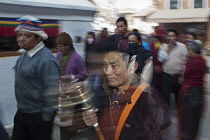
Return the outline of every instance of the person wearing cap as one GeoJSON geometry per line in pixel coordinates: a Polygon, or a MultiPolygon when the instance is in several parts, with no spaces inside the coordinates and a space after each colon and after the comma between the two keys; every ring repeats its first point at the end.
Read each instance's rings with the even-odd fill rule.
{"type": "Polygon", "coordinates": [[[196,139],[196,136],[198,132],[199,127],[199,123],[202,116],[202,111],[204,106],[203,79],[205,72],[205,68],[206,66],[205,61],[201,55],[201,51],[202,47],[198,44],[196,42],[192,42],[187,46],[188,50],[188,59],[183,76],[183,81],[177,104],[178,120],[178,126],[179,136],[180,140],[192,140],[196,139]]]}
{"type": "Polygon", "coordinates": [[[178,33],[177,31],[173,29],[169,29],[168,31],[167,29],[167,42],[162,44],[162,45],[158,53],[158,59],[162,64],[162,73],[161,77],[162,87],[162,93],[164,97],[168,104],[169,106],[170,94],[170,93],[174,93],[175,97],[175,101],[177,102],[178,97],[181,85],[179,84],[178,80],[182,73],[183,73],[186,60],[186,56],[188,52],[186,47],[187,46],[177,41],[178,33]]]}
{"type": "Polygon", "coordinates": [[[153,57],[153,70],[152,81],[152,85],[161,92],[162,90],[160,83],[161,79],[162,65],[162,63],[157,59],[158,53],[159,50],[162,44],[166,42],[165,39],[165,30],[162,28],[159,27],[155,29],[155,34],[153,34],[153,38],[150,43],[151,52],[153,57]]]}
{"type": "Polygon", "coordinates": [[[71,36],[68,33],[64,32],[60,32],[56,40],[56,44],[59,51],[56,55],[56,59],[57,59],[60,65],[60,80],[63,80],[70,81],[74,79],[77,79],[77,82],[85,80],[87,77],[87,72],[86,67],[84,61],[80,55],[76,52],[74,48],[73,43],[71,36]]]}
{"type": "MultiPolygon", "coordinates": [[[[86,67],[84,61],[80,55],[76,52],[74,48],[73,43],[71,36],[67,33],[65,32],[60,32],[56,40],[56,44],[59,51],[56,56],[56,58],[58,61],[60,65],[60,69],[59,78],[63,83],[64,84],[70,82],[68,83],[79,82],[84,81],[87,77],[87,72],[86,67]]],[[[90,134],[95,132],[94,131],[93,127],[87,127],[82,119],[82,115],[81,104],[78,105],[72,106],[65,109],[65,112],[72,112],[73,116],[68,114],[69,116],[68,118],[64,117],[68,115],[62,113],[57,113],[55,118],[61,123],[66,124],[65,126],[57,124],[60,128],[60,139],[63,140],[69,140],[73,138],[78,138],[78,137],[82,138],[87,138],[87,140],[92,140],[93,135],[90,134]],[[68,123],[71,122],[71,124],[68,123]]]]}
{"type": "Polygon", "coordinates": [[[32,16],[27,15],[19,19],[20,24],[16,27],[15,31],[17,34],[17,42],[20,48],[27,50],[18,59],[14,67],[15,75],[15,94],[17,101],[17,106],[18,110],[14,118],[14,126],[12,134],[12,140],[51,140],[51,136],[53,123],[57,104],[58,83],[59,69],[59,65],[57,61],[49,49],[45,47],[45,46],[42,40],[49,38],[42,28],[42,22],[38,19],[32,16]]]}

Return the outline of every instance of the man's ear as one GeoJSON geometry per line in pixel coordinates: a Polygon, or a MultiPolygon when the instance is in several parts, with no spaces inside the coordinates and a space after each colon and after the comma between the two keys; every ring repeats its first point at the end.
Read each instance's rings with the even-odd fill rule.
{"type": "Polygon", "coordinates": [[[131,74],[135,73],[135,72],[138,67],[138,63],[136,61],[136,55],[131,58],[131,62],[129,64],[128,69],[128,73],[131,74]]]}
{"type": "Polygon", "coordinates": [[[37,36],[37,38],[38,42],[43,40],[41,36],[37,36]]]}

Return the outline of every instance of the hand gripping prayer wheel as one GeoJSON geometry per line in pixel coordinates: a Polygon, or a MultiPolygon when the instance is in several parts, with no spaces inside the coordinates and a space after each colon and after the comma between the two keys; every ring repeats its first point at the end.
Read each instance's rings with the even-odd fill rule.
{"type": "Polygon", "coordinates": [[[80,129],[85,126],[85,125],[82,120],[82,112],[88,109],[91,109],[93,102],[93,96],[94,94],[91,89],[91,84],[90,86],[89,82],[84,82],[68,83],[60,82],[58,100],[58,110],[56,114],[55,120],[55,124],[56,124],[61,127],[69,127],[69,129],[80,129]]]}

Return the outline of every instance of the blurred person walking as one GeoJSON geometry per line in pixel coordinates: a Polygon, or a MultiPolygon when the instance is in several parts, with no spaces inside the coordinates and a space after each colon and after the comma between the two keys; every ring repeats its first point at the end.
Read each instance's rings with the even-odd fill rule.
{"type": "MultiPolygon", "coordinates": [[[[106,43],[105,43],[104,47],[105,49],[107,45],[108,46],[110,42],[114,42],[113,41],[118,43],[118,47],[122,47],[120,48],[125,49],[128,47],[128,36],[131,32],[132,34],[132,32],[128,30],[128,26],[127,21],[124,17],[121,17],[117,19],[116,23],[117,29],[116,27],[117,33],[113,35],[112,35],[108,38],[106,43]]],[[[145,49],[150,50],[150,49],[149,45],[145,42],[143,40],[143,43],[142,43],[145,49]]],[[[134,32],[138,32],[138,30],[134,30],[134,32]]]]}
{"type": "Polygon", "coordinates": [[[56,59],[57,59],[60,65],[60,80],[67,81],[67,82],[73,80],[73,79],[77,79],[77,82],[82,81],[84,81],[87,77],[87,72],[84,61],[80,55],[76,52],[74,48],[73,43],[71,36],[68,33],[64,32],[60,32],[56,40],[57,47],[59,50],[59,51],[56,55],[56,59]]]}
{"type": "Polygon", "coordinates": [[[187,50],[186,45],[183,44],[177,41],[176,40],[178,36],[178,32],[176,30],[170,29],[167,32],[167,43],[163,43],[158,53],[158,59],[162,64],[163,65],[162,72],[162,93],[164,97],[168,104],[169,106],[170,93],[174,93],[175,97],[175,101],[177,102],[178,97],[181,85],[178,82],[178,80],[180,76],[183,72],[186,60],[187,50]]]}
{"type": "Polygon", "coordinates": [[[166,42],[165,35],[165,30],[162,28],[156,28],[155,30],[155,34],[153,34],[153,37],[150,43],[151,51],[153,58],[153,71],[152,80],[152,84],[155,88],[159,90],[160,94],[162,92],[161,81],[162,65],[162,64],[158,59],[158,53],[162,45],[162,44],[166,42]]]}
{"type": "Polygon", "coordinates": [[[18,110],[14,118],[14,126],[12,134],[12,140],[51,140],[51,136],[53,123],[57,104],[58,82],[59,69],[59,65],[57,61],[49,49],[46,48],[42,40],[44,40],[48,37],[41,26],[42,22],[38,19],[34,17],[28,15],[18,19],[20,23],[15,30],[17,33],[17,41],[20,48],[27,50],[18,59],[14,67],[15,73],[15,93],[17,101],[17,106],[18,110]]]}
{"type": "Polygon", "coordinates": [[[199,39],[198,41],[197,38],[195,34],[196,33],[188,33],[186,36],[187,45],[189,45],[194,42],[195,42],[200,45],[202,45],[202,43],[199,39]]]}
{"type": "Polygon", "coordinates": [[[137,80],[142,81],[140,82],[150,83],[152,78],[152,71],[153,67],[152,56],[151,52],[144,48],[143,45],[141,35],[138,33],[133,32],[128,35],[128,48],[126,49],[129,53],[133,54],[137,54],[136,60],[138,63],[138,67],[136,71],[134,72],[138,75],[139,75],[137,80]]]}
{"type": "Polygon", "coordinates": [[[99,53],[102,52],[103,52],[104,48],[103,47],[109,36],[107,29],[108,28],[103,28],[100,33],[98,33],[96,37],[95,44],[97,48],[99,53]]]}
{"type": "MultiPolygon", "coordinates": [[[[144,38],[142,38],[142,34],[140,34],[142,39],[142,46],[144,46],[144,48],[150,51],[150,46],[146,41],[147,39],[147,41],[149,40],[144,37],[143,35],[144,38]]],[[[132,32],[137,33],[139,33],[137,29],[133,29],[132,32]]]]}
{"type": "MultiPolygon", "coordinates": [[[[92,43],[94,47],[94,51],[90,50],[88,46],[90,45],[86,43],[86,56],[85,60],[87,69],[89,76],[89,78],[92,84],[92,89],[95,94],[99,94],[97,93],[101,90],[99,89],[101,77],[102,65],[102,53],[104,48],[103,47],[105,41],[106,43],[107,30],[105,29],[103,29],[101,33],[96,39],[97,39],[97,44],[95,38],[95,34],[92,33],[94,32],[88,32],[87,37],[87,39],[89,39],[88,37],[94,38],[92,43]],[[102,45],[103,46],[98,46],[98,45],[102,45]],[[104,40],[101,39],[103,38],[104,40]]],[[[97,100],[98,99],[93,100],[96,102],[97,100]]],[[[98,96],[93,96],[96,97],[98,96]]]]}
{"type": "Polygon", "coordinates": [[[97,52],[97,49],[95,43],[95,33],[93,32],[88,32],[86,38],[85,42],[86,40],[85,44],[86,43],[85,49],[86,53],[88,52],[92,53],[90,52],[97,52]]]}
{"type": "Polygon", "coordinates": [[[105,50],[108,44],[109,46],[109,42],[114,42],[112,41],[118,42],[118,46],[122,48],[122,49],[126,49],[128,46],[128,36],[130,32],[127,28],[128,28],[127,21],[124,17],[121,17],[117,19],[116,23],[117,29],[116,27],[117,33],[110,36],[107,41],[104,45],[105,50]]]}
{"type": "MultiPolygon", "coordinates": [[[[60,71],[59,78],[62,82],[61,86],[62,85],[65,86],[65,83],[71,83],[80,82],[84,81],[87,77],[87,72],[86,67],[84,61],[80,55],[76,52],[74,48],[73,43],[71,36],[67,33],[65,32],[60,32],[56,40],[57,48],[61,51],[57,53],[56,57],[60,65],[60,71]]],[[[72,106],[59,109],[60,111],[56,114],[56,118],[55,120],[56,124],[60,127],[60,139],[62,140],[79,139],[92,140],[95,132],[94,128],[86,126],[82,118],[82,113],[83,111],[80,103],[77,105],[72,105],[72,106]]],[[[60,96],[58,97],[62,96],[64,95],[58,95],[60,96]]],[[[70,88],[70,84],[68,88],[70,88]]],[[[73,101],[70,102],[73,103],[73,101]]]]}
{"type": "Polygon", "coordinates": [[[206,68],[205,61],[201,55],[201,51],[202,47],[198,44],[195,41],[187,46],[188,50],[188,60],[186,64],[186,66],[183,77],[183,82],[181,90],[179,96],[177,104],[178,120],[178,125],[179,139],[182,140],[195,140],[198,133],[199,128],[199,124],[202,114],[202,112],[204,104],[203,81],[204,76],[205,72],[205,66],[206,68]]]}

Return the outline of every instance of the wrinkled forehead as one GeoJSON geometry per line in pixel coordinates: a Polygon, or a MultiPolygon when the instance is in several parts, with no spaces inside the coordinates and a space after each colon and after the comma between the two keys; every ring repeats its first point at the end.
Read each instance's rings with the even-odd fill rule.
{"type": "Polygon", "coordinates": [[[127,53],[118,52],[112,51],[114,52],[109,52],[105,53],[104,57],[103,58],[103,62],[110,63],[117,63],[121,62],[126,63],[129,61],[129,55],[125,54],[127,53]]]}

